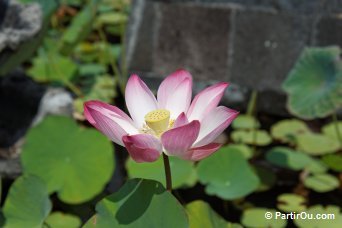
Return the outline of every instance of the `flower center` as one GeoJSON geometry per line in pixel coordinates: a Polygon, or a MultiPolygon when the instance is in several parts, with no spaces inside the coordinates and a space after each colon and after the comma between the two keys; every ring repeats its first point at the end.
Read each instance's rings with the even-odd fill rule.
{"type": "Polygon", "coordinates": [[[157,109],[146,114],[145,117],[145,121],[148,127],[150,128],[158,135],[165,131],[169,126],[170,117],[170,113],[168,110],[162,109],[157,109]]]}

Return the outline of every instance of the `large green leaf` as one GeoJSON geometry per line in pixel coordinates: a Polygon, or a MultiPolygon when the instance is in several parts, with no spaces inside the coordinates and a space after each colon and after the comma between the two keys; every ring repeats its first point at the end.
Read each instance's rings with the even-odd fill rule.
{"type": "Polygon", "coordinates": [[[295,145],[296,143],[296,139],[297,135],[303,134],[305,133],[309,133],[310,131],[306,124],[303,121],[295,119],[292,119],[288,120],[282,120],[278,122],[271,127],[271,134],[273,138],[280,141],[284,143],[289,143],[295,145]]]}
{"type": "Polygon", "coordinates": [[[187,214],[175,197],[163,187],[161,183],[151,180],[133,179],[126,182],[124,186],[117,192],[101,200],[96,206],[96,215],[88,221],[84,228],[96,227],[98,228],[121,227],[144,228],[151,227],[176,228],[184,228],[188,227],[187,214]]]}
{"type": "Polygon", "coordinates": [[[59,212],[55,212],[51,214],[50,214],[45,221],[45,223],[49,226],[47,227],[56,228],[77,228],[81,226],[81,219],[76,216],[59,212]]]}
{"type": "Polygon", "coordinates": [[[189,203],[186,207],[187,213],[188,211],[189,221],[190,225],[189,228],[242,228],[242,226],[238,224],[233,224],[226,221],[213,210],[211,209],[210,205],[202,201],[196,201],[189,203]]]}
{"type": "Polygon", "coordinates": [[[302,118],[311,119],[318,117],[324,117],[335,111],[335,109],[342,105],[342,63],[340,59],[341,51],[339,47],[333,46],[334,47],[318,48],[306,48],[299,58],[296,64],[287,77],[283,84],[283,88],[288,94],[288,108],[291,113],[302,118]]]}
{"type": "Polygon", "coordinates": [[[241,218],[241,222],[244,226],[252,228],[262,228],[266,227],[277,228],[285,227],[287,223],[287,219],[281,219],[280,217],[276,217],[277,211],[273,209],[261,208],[251,208],[244,211],[241,218]]]}
{"type": "MultiPolygon", "coordinates": [[[[165,177],[163,160],[161,156],[156,162],[150,163],[136,163],[133,159],[129,158],[126,164],[127,171],[130,178],[139,178],[150,179],[158,181],[165,185],[165,177]]],[[[175,157],[169,157],[172,176],[172,180],[173,188],[185,187],[194,185],[196,182],[196,172],[194,168],[194,164],[192,162],[179,159],[175,157]]]]}
{"type": "Polygon", "coordinates": [[[5,202],[3,210],[6,221],[5,228],[20,228],[25,227],[38,228],[42,227],[43,222],[50,212],[52,207],[49,197],[46,185],[42,180],[37,177],[29,175],[24,175],[26,176],[19,177],[10,188],[9,194],[5,202]]]}
{"type": "Polygon", "coordinates": [[[288,168],[296,171],[305,169],[306,170],[315,173],[321,173],[326,171],[327,167],[321,162],[320,161],[313,158],[308,155],[291,149],[286,147],[273,147],[266,155],[266,159],[270,162],[281,167],[288,168]]]}
{"type": "Polygon", "coordinates": [[[337,206],[333,205],[329,205],[325,207],[321,205],[315,205],[306,210],[306,214],[302,217],[299,216],[299,218],[294,220],[294,222],[298,227],[305,228],[322,228],[320,227],[327,228],[338,228],[342,227],[342,217],[341,208],[337,206]]]}
{"type": "Polygon", "coordinates": [[[60,199],[65,202],[70,203],[80,203],[89,200],[100,193],[112,175],[114,164],[113,152],[112,144],[105,137],[95,130],[79,127],[73,120],[66,117],[49,116],[43,122],[36,127],[30,130],[27,136],[21,159],[24,171],[26,173],[34,174],[42,178],[47,184],[49,192],[57,192],[60,199]]]}
{"type": "Polygon", "coordinates": [[[201,183],[206,185],[205,191],[210,195],[216,195],[224,199],[235,199],[240,198],[247,195],[256,190],[259,185],[259,180],[257,176],[253,171],[244,157],[238,149],[234,148],[226,148],[218,151],[214,154],[206,159],[199,162],[198,169],[198,176],[201,183]]]}

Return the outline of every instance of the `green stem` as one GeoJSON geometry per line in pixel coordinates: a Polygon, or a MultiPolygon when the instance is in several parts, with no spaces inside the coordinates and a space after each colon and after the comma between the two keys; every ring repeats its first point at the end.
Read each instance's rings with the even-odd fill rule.
{"type": "Polygon", "coordinates": [[[334,112],[332,116],[334,124],[337,137],[339,140],[342,147],[342,138],[341,133],[339,129],[338,122],[338,120],[336,112],[334,112]]]}
{"type": "Polygon", "coordinates": [[[167,191],[171,192],[172,190],[172,181],[170,165],[168,156],[164,153],[163,154],[164,168],[165,172],[166,182],[166,187],[167,191]]]}

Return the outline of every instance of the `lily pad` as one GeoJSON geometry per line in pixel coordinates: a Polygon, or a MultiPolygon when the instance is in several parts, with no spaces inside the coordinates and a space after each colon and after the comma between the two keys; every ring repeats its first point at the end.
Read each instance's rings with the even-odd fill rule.
{"type": "Polygon", "coordinates": [[[49,116],[42,123],[30,130],[27,136],[21,159],[24,171],[37,176],[44,180],[47,184],[49,193],[56,192],[61,200],[67,203],[80,203],[91,199],[96,195],[100,193],[112,175],[114,167],[114,161],[112,144],[101,134],[95,130],[80,127],[72,119],[65,117],[49,116]]]}
{"type": "MultiPolygon", "coordinates": [[[[129,178],[139,178],[150,179],[155,180],[161,182],[165,187],[165,177],[163,160],[162,155],[158,160],[152,163],[137,163],[130,158],[127,161],[126,166],[129,178]]],[[[188,187],[192,186],[197,182],[196,173],[193,162],[182,160],[178,158],[174,157],[169,157],[172,176],[172,180],[173,188],[188,187]]]]}
{"type": "Polygon", "coordinates": [[[305,133],[309,133],[310,131],[306,124],[302,121],[297,119],[291,119],[289,120],[283,120],[278,122],[271,127],[271,134],[273,138],[280,141],[284,143],[289,143],[293,145],[297,144],[296,143],[296,136],[305,133]]]}
{"type": "Polygon", "coordinates": [[[322,160],[328,167],[337,172],[342,172],[342,156],[338,154],[330,154],[322,157],[322,160]]]}
{"type": "Polygon", "coordinates": [[[164,189],[161,183],[151,180],[133,179],[126,182],[124,186],[117,192],[101,200],[96,206],[96,210],[97,214],[91,219],[87,223],[83,228],[97,227],[101,228],[114,227],[121,228],[121,227],[144,228],[148,227],[179,228],[185,228],[189,227],[187,216],[185,211],[182,206],[172,194],[164,189]]]}
{"type": "Polygon", "coordinates": [[[197,200],[199,201],[194,201],[190,203],[186,206],[186,209],[188,213],[189,219],[189,224],[190,224],[189,228],[221,228],[225,227],[234,228],[242,228],[242,226],[238,224],[233,224],[229,222],[226,221],[213,210],[211,208],[207,203],[197,200]]]}
{"type": "Polygon", "coordinates": [[[55,212],[51,214],[50,214],[46,220],[45,219],[45,223],[49,226],[47,227],[58,228],[77,228],[81,226],[81,219],[76,216],[69,214],[65,214],[61,212],[55,212]]]}
{"type": "Polygon", "coordinates": [[[311,133],[307,133],[309,134],[298,135],[297,138],[297,149],[311,155],[322,155],[336,152],[339,149],[340,145],[338,141],[325,135],[321,134],[311,133]]]}
{"type": "Polygon", "coordinates": [[[273,209],[261,208],[252,208],[244,211],[241,220],[241,222],[244,226],[252,228],[268,227],[277,228],[285,227],[287,223],[286,219],[277,218],[276,220],[276,215],[277,211],[273,209]]]}
{"type": "Polygon", "coordinates": [[[42,180],[37,177],[29,175],[24,175],[26,176],[19,177],[14,183],[9,190],[9,194],[6,199],[3,210],[4,216],[6,220],[5,228],[18,228],[27,227],[38,228],[42,227],[44,221],[52,209],[52,205],[49,199],[49,195],[45,184],[42,180]]]}
{"type": "Polygon", "coordinates": [[[198,176],[201,183],[206,185],[205,191],[210,195],[216,195],[222,198],[227,200],[240,198],[245,196],[249,194],[258,188],[259,184],[259,179],[250,166],[239,150],[233,148],[227,149],[218,151],[214,154],[206,159],[199,162],[198,167],[198,176]]]}
{"type": "Polygon", "coordinates": [[[333,205],[329,205],[326,207],[321,206],[323,205],[315,205],[306,210],[304,216],[294,220],[294,222],[298,227],[307,228],[327,227],[332,228],[338,228],[342,227],[342,215],[340,209],[340,207],[333,205]]]}
{"type": "Polygon", "coordinates": [[[278,204],[277,205],[278,209],[279,209],[285,212],[300,212],[305,210],[306,208],[306,204],[305,206],[306,199],[302,196],[294,194],[290,194],[286,193],[287,194],[283,194],[277,197],[278,204]]]}
{"type": "Polygon", "coordinates": [[[314,190],[317,192],[326,192],[331,191],[339,187],[339,180],[335,176],[328,174],[324,173],[326,174],[315,174],[307,177],[304,181],[304,185],[309,188],[314,190]]]}
{"type": "MultiPolygon", "coordinates": [[[[333,121],[332,123],[330,123],[326,125],[322,128],[323,133],[327,136],[332,137],[338,140],[339,140],[336,130],[336,125],[333,121]]],[[[337,124],[337,128],[339,131],[341,135],[342,133],[342,121],[338,121],[337,124]]],[[[342,135],[341,136],[342,138],[342,135]]]]}
{"type": "Polygon", "coordinates": [[[271,143],[273,141],[267,132],[268,131],[262,130],[252,130],[248,131],[242,130],[236,130],[232,132],[231,136],[234,142],[240,143],[244,143],[254,145],[261,146],[265,146],[271,143]]]}
{"type": "Polygon", "coordinates": [[[319,117],[325,117],[334,112],[336,108],[342,106],[342,63],[340,59],[341,49],[336,46],[321,48],[305,48],[293,69],[290,72],[283,84],[283,88],[288,94],[288,101],[287,105],[290,112],[295,115],[307,119],[313,119],[319,117]]]}
{"type": "Polygon", "coordinates": [[[311,157],[306,154],[296,151],[286,147],[273,147],[266,155],[266,159],[270,162],[278,166],[291,169],[296,171],[305,169],[313,173],[322,173],[326,171],[327,167],[321,162],[311,157]]]}
{"type": "Polygon", "coordinates": [[[240,115],[233,121],[232,126],[235,129],[255,129],[260,127],[260,123],[259,122],[254,116],[248,115],[240,115]]]}

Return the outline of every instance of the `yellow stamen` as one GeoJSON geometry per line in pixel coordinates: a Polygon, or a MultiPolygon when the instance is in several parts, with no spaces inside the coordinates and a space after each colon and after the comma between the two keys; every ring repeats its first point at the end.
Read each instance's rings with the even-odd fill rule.
{"type": "Polygon", "coordinates": [[[170,112],[167,110],[163,109],[159,109],[150,112],[145,115],[145,121],[148,126],[158,135],[165,131],[168,128],[169,124],[170,116],[170,112]]]}

